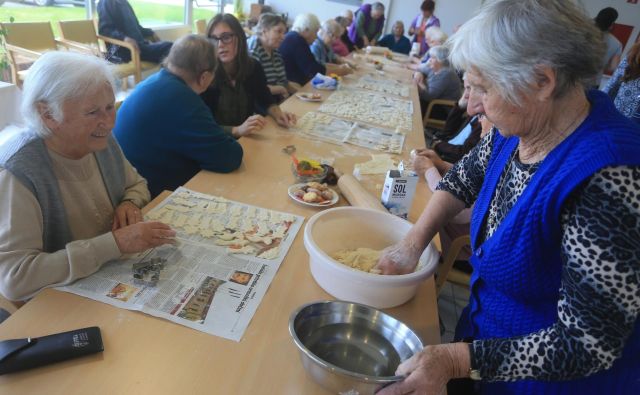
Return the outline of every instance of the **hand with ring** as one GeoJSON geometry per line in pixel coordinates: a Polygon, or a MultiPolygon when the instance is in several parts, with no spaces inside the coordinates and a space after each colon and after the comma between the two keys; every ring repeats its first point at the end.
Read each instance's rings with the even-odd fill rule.
{"type": "Polygon", "coordinates": [[[130,201],[124,201],[116,208],[113,222],[112,231],[122,228],[126,226],[134,224],[142,221],[143,219],[140,209],[134,204],[130,201]]]}

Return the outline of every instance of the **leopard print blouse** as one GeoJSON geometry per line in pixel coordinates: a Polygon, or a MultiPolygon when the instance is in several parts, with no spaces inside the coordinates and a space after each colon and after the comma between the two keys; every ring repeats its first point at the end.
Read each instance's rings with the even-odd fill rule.
{"type": "MultiPolygon", "coordinates": [[[[531,334],[512,338],[477,340],[472,343],[473,355],[472,366],[477,367],[484,381],[512,381],[524,379],[553,380],[564,380],[582,377],[610,367],[621,354],[626,341],[633,331],[640,309],[640,166],[618,166],[603,168],[588,179],[566,202],[561,215],[563,268],[558,309],[558,320],[554,325],[531,334]]],[[[494,130],[448,172],[437,188],[449,192],[470,207],[479,194],[493,146],[494,130]]],[[[483,227],[481,237],[490,237],[524,190],[539,164],[524,164],[518,161],[517,150],[502,175],[483,227]]]]}

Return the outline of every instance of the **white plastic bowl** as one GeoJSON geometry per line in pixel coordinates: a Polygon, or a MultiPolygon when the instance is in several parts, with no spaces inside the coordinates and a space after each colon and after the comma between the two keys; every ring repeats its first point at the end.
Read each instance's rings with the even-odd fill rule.
{"type": "Polygon", "coordinates": [[[433,274],[437,266],[439,254],[432,243],[425,249],[415,272],[402,275],[383,275],[368,273],[351,268],[332,259],[329,255],[339,250],[363,247],[380,250],[401,240],[412,227],[411,223],[393,215],[370,209],[355,207],[339,207],[320,212],[311,217],[304,230],[304,244],[310,256],[310,270],[316,282],[327,292],[338,299],[364,304],[378,308],[388,308],[403,304],[414,296],[420,283],[433,274]]]}

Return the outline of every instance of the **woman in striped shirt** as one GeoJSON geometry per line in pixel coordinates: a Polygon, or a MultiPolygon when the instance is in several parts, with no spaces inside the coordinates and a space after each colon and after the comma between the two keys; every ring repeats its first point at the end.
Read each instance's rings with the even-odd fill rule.
{"type": "Polygon", "coordinates": [[[255,29],[257,33],[248,40],[248,47],[250,55],[262,65],[266,76],[268,87],[271,93],[279,102],[299,89],[300,85],[287,80],[283,59],[278,49],[284,38],[286,26],[283,18],[278,15],[270,13],[266,13],[261,15],[258,23],[255,29]]]}

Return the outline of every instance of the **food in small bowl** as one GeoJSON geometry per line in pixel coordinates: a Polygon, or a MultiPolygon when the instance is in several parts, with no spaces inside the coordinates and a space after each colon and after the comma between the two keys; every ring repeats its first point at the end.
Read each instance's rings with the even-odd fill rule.
{"type": "Polygon", "coordinates": [[[310,271],[315,280],[326,292],[339,299],[368,305],[378,308],[387,308],[401,305],[412,298],[423,281],[434,273],[438,263],[439,255],[432,242],[424,251],[414,272],[401,275],[385,275],[366,272],[352,268],[333,259],[330,255],[338,251],[361,248],[369,248],[373,250],[381,250],[402,240],[412,227],[411,223],[391,214],[380,211],[358,207],[339,207],[325,210],[311,217],[304,230],[304,244],[309,254],[310,271]]]}
{"type": "Polygon", "coordinates": [[[391,51],[385,51],[384,53],[384,57],[390,60],[393,60],[393,55],[391,51]]]}
{"type": "Polygon", "coordinates": [[[359,304],[337,301],[322,301],[301,306],[292,313],[289,322],[289,332],[298,348],[303,366],[309,376],[319,384],[333,393],[348,394],[373,394],[383,387],[403,379],[403,376],[395,376],[395,371],[400,363],[408,359],[423,348],[420,338],[407,326],[393,317],[371,307],[359,304]]]}
{"type": "Polygon", "coordinates": [[[292,190],[292,195],[297,199],[306,203],[325,204],[329,204],[334,197],[334,193],[326,184],[321,184],[317,182],[308,182],[307,184],[301,185],[293,191],[292,190]]]}
{"type": "Polygon", "coordinates": [[[294,158],[291,166],[293,175],[298,183],[321,182],[326,177],[328,169],[320,164],[320,162],[314,160],[303,158],[294,158]]]}
{"type": "Polygon", "coordinates": [[[383,68],[383,63],[380,63],[382,62],[376,60],[376,61],[373,62],[374,68],[377,70],[382,70],[383,68]]]}

